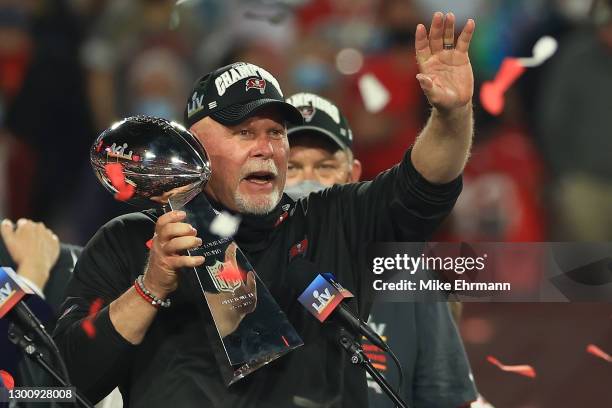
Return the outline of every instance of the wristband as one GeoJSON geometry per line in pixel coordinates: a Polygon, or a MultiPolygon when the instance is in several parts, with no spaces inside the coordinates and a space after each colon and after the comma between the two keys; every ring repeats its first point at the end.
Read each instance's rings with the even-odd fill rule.
{"type": "Polygon", "coordinates": [[[161,307],[165,308],[169,308],[171,304],[170,299],[162,299],[158,297],[153,294],[145,287],[144,282],[144,276],[140,274],[134,283],[134,287],[137,293],[145,300],[153,306],[157,308],[161,307]]]}

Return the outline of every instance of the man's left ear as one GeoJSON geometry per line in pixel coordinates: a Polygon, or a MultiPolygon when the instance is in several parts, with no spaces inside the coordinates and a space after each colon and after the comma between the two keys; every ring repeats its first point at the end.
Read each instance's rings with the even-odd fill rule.
{"type": "Polygon", "coordinates": [[[350,182],[358,182],[360,179],[362,171],[362,166],[359,160],[355,159],[353,161],[350,177],[350,182]]]}

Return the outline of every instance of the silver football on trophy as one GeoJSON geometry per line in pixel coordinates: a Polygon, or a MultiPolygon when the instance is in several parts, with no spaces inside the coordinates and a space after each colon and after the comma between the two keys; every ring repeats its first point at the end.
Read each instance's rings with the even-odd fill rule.
{"type": "Polygon", "coordinates": [[[96,176],[105,187],[119,199],[135,205],[149,207],[153,204],[165,205],[171,196],[178,193],[192,193],[201,191],[210,177],[211,171],[208,156],[203,146],[188,130],[181,125],[164,119],[146,116],[136,116],[123,119],[101,133],[95,141],[90,150],[90,160],[96,176]],[[124,194],[122,198],[118,198],[120,194],[124,194]]]}

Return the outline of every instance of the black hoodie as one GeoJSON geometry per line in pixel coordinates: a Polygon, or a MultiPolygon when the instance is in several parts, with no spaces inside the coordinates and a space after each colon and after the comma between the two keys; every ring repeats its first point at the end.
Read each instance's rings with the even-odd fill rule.
{"type": "Polygon", "coordinates": [[[107,305],[127,290],[144,270],[148,249],[144,243],[153,236],[154,222],[146,213],[132,213],[113,220],[100,229],[88,244],[79,260],[67,292],[67,299],[54,336],[66,361],[73,382],[93,401],[98,401],[119,385],[126,407],[367,407],[365,374],[348,362],[348,358],[330,339],[338,329],[334,324],[320,324],[296,300],[299,293],[286,282],[291,257],[303,256],[318,267],[317,272],[333,272],[340,283],[357,296],[350,305],[364,320],[368,315],[371,303],[366,299],[374,276],[366,261],[366,247],[370,242],[425,241],[451,210],[461,190],[461,177],[445,185],[434,185],[426,181],[412,165],[409,150],[401,163],[369,182],[335,186],[294,202],[285,195],[273,212],[265,216],[244,216],[235,240],[304,341],[304,345],[246,377],[228,388],[224,384],[204,332],[202,320],[181,285],[171,296],[174,305],[168,309],[160,310],[140,346],[131,345],[117,333],[109,319],[108,306],[102,309],[95,320],[96,336],[90,340],[80,326],[94,299],[102,298],[107,305]]]}

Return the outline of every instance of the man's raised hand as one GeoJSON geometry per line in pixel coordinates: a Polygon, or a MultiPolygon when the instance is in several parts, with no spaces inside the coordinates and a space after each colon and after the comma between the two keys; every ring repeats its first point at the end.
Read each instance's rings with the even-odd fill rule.
{"type": "Polygon", "coordinates": [[[417,76],[420,85],[432,106],[443,112],[448,112],[454,109],[464,107],[469,104],[473,96],[474,84],[473,72],[468,53],[471,39],[475,29],[475,23],[473,19],[468,20],[457,40],[456,45],[454,35],[455,17],[453,13],[444,14],[437,11],[433,16],[429,34],[424,24],[419,24],[416,29],[415,42],[416,56],[420,72],[417,76]]]}

